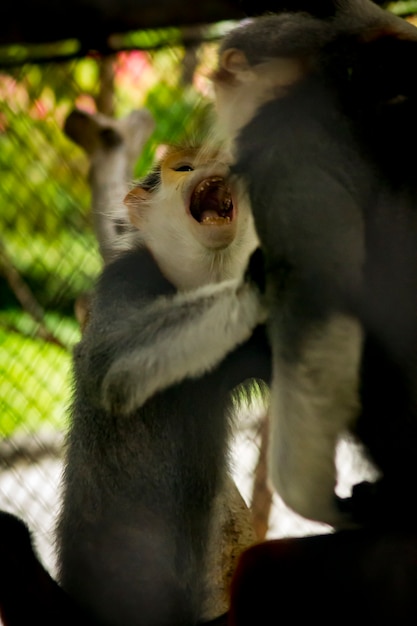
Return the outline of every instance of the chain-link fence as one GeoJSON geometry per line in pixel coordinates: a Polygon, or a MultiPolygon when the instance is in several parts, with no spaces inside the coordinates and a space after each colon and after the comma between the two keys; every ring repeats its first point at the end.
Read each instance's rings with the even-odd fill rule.
{"type": "MultiPolygon", "coordinates": [[[[37,63],[19,62],[21,50],[9,48],[0,70],[0,387],[0,508],[16,513],[29,523],[43,562],[54,572],[53,528],[58,508],[63,439],[71,390],[71,352],[81,333],[75,305],[82,305],[82,295],[90,289],[102,265],[92,220],[89,172],[91,157],[65,133],[66,121],[75,107],[93,114],[97,110],[109,117],[121,120],[134,110],[144,108],[150,112],[156,125],[142,146],[133,168],[132,178],[147,173],[161,144],[181,141],[184,136],[197,132],[210,99],[209,72],[215,57],[216,42],[203,41],[206,31],[198,29],[201,42],[186,47],[179,41],[170,45],[161,45],[161,33],[148,41],[148,51],[135,47],[134,34],[130,49],[106,57],[95,55],[58,62],[45,57],[37,63]]],[[[252,506],[259,537],[325,531],[321,525],[309,523],[288,511],[268,486],[265,471],[266,464],[265,449],[268,422],[265,407],[254,404],[238,420],[239,428],[233,448],[234,476],[244,498],[252,506]]]]}

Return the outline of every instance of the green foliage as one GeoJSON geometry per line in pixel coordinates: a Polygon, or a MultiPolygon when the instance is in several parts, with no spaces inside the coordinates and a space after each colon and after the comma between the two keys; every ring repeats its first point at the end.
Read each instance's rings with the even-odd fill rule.
{"type": "Polygon", "coordinates": [[[49,43],[24,45],[20,44],[4,45],[0,46],[0,60],[2,64],[6,66],[10,64],[19,64],[34,58],[39,59],[47,59],[53,57],[64,57],[75,54],[80,50],[80,43],[76,40],[70,39],[68,40],[49,43]]]}
{"type": "Polygon", "coordinates": [[[2,347],[0,362],[0,437],[8,436],[20,429],[33,433],[46,423],[52,427],[61,428],[65,426],[67,408],[70,400],[71,382],[71,357],[68,351],[43,341],[13,332],[8,332],[0,327],[0,343],[2,347]]]}
{"type": "MultiPolygon", "coordinates": [[[[12,266],[45,312],[42,327],[66,347],[60,347],[41,338],[38,325],[22,307],[18,294],[13,292],[7,279],[7,268],[0,265],[0,416],[0,435],[6,436],[21,428],[34,431],[45,422],[56,428],[63,428],[69,398],[71,349],[80,333],[74,314],[74,303],[77,297],[91,287],[101,268],[101,260],[92,227],[90,211],[90,189],[88,183],[88,159],[84,152],[67,138],[63,130],[66,118],[75,105],[92,109],[99,91],[100,59],[91,57],[73,61],[58,63],[27,64],[0,74],[0,207],[1,225],[0,242],[8,267],[12,266]]],[[[161,144],[182,142],[184,137],[197,137],[207,120],[207,100],[193,85],[182,86],[182,62],[186,53],[179,43],[179,30],[167,29],[166,36],[177,38],[177,45],[147,53],[143,52],[122,53],[115,58],[115,117],[124,116],[134,108],[147,107],[155,119],[156,127],[136,165],[134,176],[143,176],[154,163],[157,149],[161,144]]],[[[9,51],[12,59],[25,58],[25,47],[9,51]]],[[[148,33],[148,45],[152,47],[152,36],[148,33]]]]}
{"type": "Polygon", "coordinates": [[[174,42],[178,45],[181,41],[181,32],[179,28],[173,27],[169,28],[153,29],[131,32],[114,36],[113,39],[117,45],[133,49],[135,48],[145,50],[153,47],[172,46],[174,42]]]}
{"type": "MultiPolygon", "coordinates": [[[[45,314],[43,321],[44,328],[49,331],[56,340],[62,344],[60,348],[70,352],[80,338],[81,334],[79,326],[73,317],[65,317],[54,312],[45,314]]],[[[1,327],[12,329],[14,333],[19,333],[25,337],[36,337],[39,330],[39,323],[34,320],[29,314],[15,309],[0,312],[1,327]]]]}
{"type": "Polygon", "coordinates": [[[155,161],[155,156],[158,146],[169,143],[173,144],[180,143],[190,137],[194,139],[204,134],[208,115],[208,103],[192,89],[185,89],[179,94],[178,89],[173,90],[167,83],[159,83],[157,87],[150,91],[145,104],[157,121],[155,130],[145,147],[135,169],[135,176],[140,177],[146,174],[155,161]],[[165,113],[169,110],[169,116],[165,113]]]}
{"type": "Polygon", "coordinates": [[[387,3],[387,9],[397,15],[402,16],[412,15],[413,13],[417,13],[417,0],[395,0],[397,1],[387,3]]]}
{"type": "Polygon", "coordinates": [[[79,294],[90,289],[101,268],[101,261],[97,248],[97,243],[92,234],[87,233],[61,232],[54,242],[44,233],[34,233],[28,236],[24,231],[7,232],[7,248],[9,256],[13,259],[15,267],[24,278],[34,293],[39,304],[45,308],[68,313],[72,309],[74,301],[79,294]]]}

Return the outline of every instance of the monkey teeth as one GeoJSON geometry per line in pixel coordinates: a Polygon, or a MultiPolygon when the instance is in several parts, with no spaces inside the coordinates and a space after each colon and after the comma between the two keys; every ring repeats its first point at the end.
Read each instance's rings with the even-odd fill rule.
{"type": "Polygon", "coordinates": [[[219,176],[213,176],[200,182],[195,188],[192,194],[190,202],[190,212],[193,218],[201,224],[208,225],[223,225],[231,223],[233,219],[233,203],[230,191],[226,184],[225,180],[219,176]]]}
{"type": "Polygon", "coordinates": [[[212,216],[207,216],[202,218],[200,223],[205,224],[214,224],[218,225],[231,223],[231,218],[227,216],[226,217],[216,216],[218,217],[212,216]]]}

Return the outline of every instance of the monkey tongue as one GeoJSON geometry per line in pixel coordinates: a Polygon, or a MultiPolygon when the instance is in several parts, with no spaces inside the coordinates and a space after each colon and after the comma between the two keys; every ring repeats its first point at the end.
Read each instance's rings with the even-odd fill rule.
{"type": "Polygon", "coordinates": [[[210,178],[205,179],[197,185],[192,194],[190,202],[190,213],[197,221],[203,224],[209,224],[220,225],[230,223],[233,217],[233,206],[231,194],[223,178],[215,176],[210,178]]]}

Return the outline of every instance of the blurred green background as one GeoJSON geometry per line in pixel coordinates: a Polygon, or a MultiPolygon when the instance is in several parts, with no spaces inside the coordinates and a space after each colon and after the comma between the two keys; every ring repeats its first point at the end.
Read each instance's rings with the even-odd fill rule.
{"type": "MultiPolygon", "coordinates": [[[[209,101],[207,93],[210,87],[207,74],[214,56],[213,43],[202,44],[190,50],[179,44],[167,46],[161,44],[167,40],[181,41],[181,33],[171,30],[126,35],[126,47],[155,45],[155,51],[128,50],[108,57],[98,56],[62,62],[25,63],[2,69],[0,52],[0,421],[0,437],[9,436],[21,429],[33,431],[44,425],[61,429],[65,426],[68,399],[71,350],[80,333],[74,314],[74,302],[79,295],[90,288],[101,267],[101,260],[92,226],[90,207],[91,194],[88,182],[88,159],[83,150],[69,139],[63,131],[65,120],[75,106],[91,112],[99,110],[99,103],[104,99],[112,102],[110,114],[117,118],[127,115],[132,109],[147,107],[157,124],[135,167],[134,176],[138,177],[146,173],[154,162],[156,148],[162,144],[181,141],[182,136],[197,133],[209,101]],[[104,67],[107,81],[102,81],[104,67]]],[[[7,48],[7,61],[24,58],[28,51],[20,45],[7,48]]]]}
{"type": "MultiPolygon", "coordinates": [[[[53,550],[51,535],[58,495],[62,438],[67,422],[67,410],[71,392],[71,352],[81,334],[74,312],[75,300],[91,287],[101,268],[101,261],[91,219],[91,193],[88,181],[89,160],[85,152],[65,135],[63,128],[68,115],[76,107],[92,112],[100,111],[120,119],[136,108],[147,107],[155,121],[155,129],[144,147],[133,172],[134,178],[144,175],[153,163],[159,146],[199,132],[206,119],[206,110],[211,101],[209,74],[215,62],[216,40],[234,24],[221,23],[193,30],[192,44],[184,45],[184,30],[174,28],[118,35],[117,53],[106,56],[92,53],[63,59],[77,46],[72,42],[32,46],[14,45],[0,47],[0,508],[12,510],[28,521],[35,534],[42,557],[53,568],[53,550]]],[[[260,421],[256,415],[244,437],[258,455],[260,421]]],[[[396,1],[385,5],[399,16],[417,12],[417,2],[396,1]]]]}
{"type": "MultiPolygon", "coordinates": [[[[117,118],[127,115],[132,109],[146,107],[153,115],[156,127],[135,167],[134,175],[138,177],[146,173],[154,162],[156,149],[161,144],[178,141],[199,129],[210,97],[209,71],[214,65],[216,40],[234,24],[225,22],[194,29],[194,45],[183,45],[183,30],[175,28],[136,32],[117,36],[118,53],[107,57],[97,54],[65,61],[54,60],[76,48],[75,41],[33,46],[12,45],[0,47],[0,436],[6,437],[21,429],[32,432],[42,425],[62,429],[65,425],[69,389],[69,369],[71,350],[79,336],[79,328],[74,316],[74,303],[77,297],[91,286],[101,266],[90,213],[90,189],[88,183],[88,159],[84,151],[65,136],[63,128],[66,118],[75,106],[91,112],[101,110],[103,102],[111,102],[110,114],[117,118]],[[26,61],[36,56],[38,63],[26,61]]],[[[401,16],[417,10],[417,1],[387,2],[386,7],[401,16]]]]}

